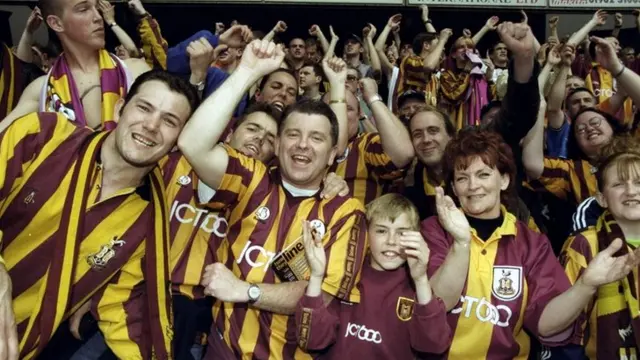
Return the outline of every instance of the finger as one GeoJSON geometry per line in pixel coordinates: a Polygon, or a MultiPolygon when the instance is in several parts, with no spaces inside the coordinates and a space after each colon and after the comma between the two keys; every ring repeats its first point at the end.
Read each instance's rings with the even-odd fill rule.
{"type": "Polygon", "coordinates": [[[8,343],[7,338],[8,334],[6,332],[5,326],[0,326],[0,359],[2,360],[7,359],[8,351],[8,343]]]}
{"type": "Polygon", "coordinates": [[[75,313],[71,318],[69,324],[69,329],[73,336],[78,340],[82,340],[82,338],[79,332],[79,328],[81,317],[78,316],[77,317],[75,313]]]}
{"type": "Polygon", "coordinates": [[[621,249],[623,245],[623,241],[619,238],[617,238],[604,250],[600,252],[603,253],[607,256],[611,257],[621,249]]]}
{"type": "Polygon", "coordinates": [[[407,256],[414,258],[420,259],[422,256],[422,254],[420,250],[410,249],[405,249],[404,252],[407,256]]]}
{"type": "Polygon", "coordinates": [[[17,328],[14,321],[12,319],[11,323],[14,324],[7,330],[9,334],[7,338],[8,340],[8,344],[7,348],[8,352],[8,360],[18,360],[20,352],[19,349],[19,343],[18,339],[17,328]]]}

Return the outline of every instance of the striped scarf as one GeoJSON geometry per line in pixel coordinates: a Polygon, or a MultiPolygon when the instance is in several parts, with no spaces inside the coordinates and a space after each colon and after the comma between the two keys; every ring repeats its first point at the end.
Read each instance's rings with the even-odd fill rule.
{"type": "MultiPolygon", "coordinates": [[[[638,297],[638,269],[634,269],[623,280],[602,286],[597,290],[596,299],[598,312],[597,317],[597,359],[608,359],[614,354],[618,354],[625,349],[637,348],[640,343],[640,303],[638,297]],[[633,337],[628,333],[631,329],[633,337]]],[[[598,230],[598,252],[606,248],[617,238],[625,239],[622,231],[608,210],[598,220],[596,229],[598,230]]],[[[621,248],[614,256],[622,256],[629,252],[629,245],[621,248]]]]}
{"type": "Polygon", "coordinates": [[[457,130],[470,126],[480,125],[480,116],[482,107],[489,102],[488,84],[482,75],[471,74],[464,71],[449,70],[442,72],[440,83],[440,92],[444,100],[442,104],[444,109],[448,111],[457,130]]]}
{"type": "MultiPolygon", "coordinates": [[[[19,348],[24,349],[26,344],[39,336],[37,351],[28,351],[25,358],[31,358],[34,354],[42,351],[64,319],[72,292],[74,267],[76,263],[80,242],[77,238],[84,233],[84,218],[91,189],[91,177],[85,175],[93,173],[98,163],[96,159],[103,143],[109,133],[101,132],[89,138],[81,150],[72,173],[70,188],[61,217],[68,219],[62,222],[68,224],[62,235],[57,238],[56,248],[62,252],[52,262],[45,279],[46,284],[40,288],[39,301],[40,307],[35,310],[19,348]],[[34,328],[37,313],[52,315],[41,317],[39,329],[34,328]]],[[[150,329],[154,359],[171,359],[171,310],[170,306],[168,257],[169,249],[169,236],[167,206],[164,193],[164,183],[161,170],[157,167],[148,175],[152,191],[151,214],[154,220],[149,222],[145,246],[144,273],[148,304],[146,323],[150,329]]]]}
{"type": "Polygon", "coordinates": [[[6,44],[2,43],[0,50],[0,59],[2,66],[0,69],[0,120],[5,118],[7,114],[9,114],[18,102],[20,94],[16,94],[16,91],[22,88],[22,79],[19,73],[19,67],[20,63],[18,59],[16,59],[11,50],[6,44]]]}
{"type": "MultiPolygon", "coordinates": [[[[47,80],[41,92],[40,107],[40,112],[58,112],[63,114],[71,121],[82,127],[88,126],[82,101],[70,69],[64,55],[58,57],[47,76],[47,80]]],[[[100,83],[101,93],[101,130],[110,130],[117,126],[114,117],[114,106],[118,99],[125,97],[132,82],[132,78],[123,62],[102,48],[99,52],[100,83]]]]}

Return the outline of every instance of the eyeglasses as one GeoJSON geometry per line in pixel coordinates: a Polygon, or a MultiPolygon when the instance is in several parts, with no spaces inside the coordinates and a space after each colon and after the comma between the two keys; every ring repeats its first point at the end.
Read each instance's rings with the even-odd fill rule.
{"type": "MultiPolygon", "coordinates": [[[[587,123],[591,128],[598,128],[600,127],[602,122],[602,118],[600,117],[594,117],[590,119],[589,119],[587,123]]],[[[577,134],[582,135],[586,133],[587,127],[588,126],[584,123],[576,127],[576,130],[577,134]]]]}

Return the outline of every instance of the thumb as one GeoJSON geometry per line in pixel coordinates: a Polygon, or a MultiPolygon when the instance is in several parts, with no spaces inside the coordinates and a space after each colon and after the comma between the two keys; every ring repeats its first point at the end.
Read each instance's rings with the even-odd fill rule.
{"type": "Polygon", "coordinates": [[[75,338],[78,340],[82,340],[82,338],[79,332],[79,328],[81,317],[76,314],[74,314],[71,318],[69,322],[69,329],[73,336],[75,338]]]}
{"type": "Polygon", "coordinates": [[[623,245],[623,241],[619,238],[617,238],[604,250],[600,252],[608,256],[611,257],[621,249],[623,245]]]}

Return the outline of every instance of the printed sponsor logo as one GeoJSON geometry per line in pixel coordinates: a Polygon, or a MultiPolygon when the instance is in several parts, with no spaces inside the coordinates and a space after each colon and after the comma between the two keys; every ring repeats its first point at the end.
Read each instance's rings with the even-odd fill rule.
{"type": "Polygon", "coordinates": [[[616,7],[614,8],[635,7],[640,5],[640,0],[549,0],[549,7],[560,7],[583,8],[609,8],[616,7]]]}
{"type": "Polygon", "coordinates": [[[378,344],[382,343],[382,336],[379,331],[372,329],[368,329],[363,325],[353,324],[349,322],[346,330],[345,337],[353,336],[363,341],[372,342],[378,344]]]}
{"type": "Polygon", "coordinates": [[[267,220],[270,216],[270,210],[265,206],[261,206],[256,210],[255,214],[258,220],[263,221],[267,220]]]}
{"type": "Polygon", "coordinates": [[[212,233],[221,238],[225,237],[228,225],[227,221],[223,216],[219,216],[219,214],[210,212],[206,209],[197,208],[186,203],[180,203],[176,200],[172,205],[170,216],[170,220],[175,219],[181,223],[186,224],[191,224],[195,227],[197,226],[201,229],[210,234],[212,233]]]}
{"type": "Polygon", "coordinates": [[[504,7],[520,7],[524,6],[539,7],[546,7],[546,0],[409,0],[409,5],[420,5],[424,4],[429,5],[449,5],[454,6],[458,5],[471,6],[490,6],[492,5],[504,7]]]}
{"type": "Polygon", "coordinates": [[[480,322],[490,322],[494,325],[501,327],[508,327],[510,326],[509,322],[513,314],[510,308],[504,305],[495,306],[488,301],[484,297],[481,299],[469,296],[461,296],[461,300],[462,306],[452,309],[451,313],[469,318],[474,315],[480,322]]]}
{"type": "Polygon", "coordinates": [[[191,178],[187,175],[182,175],[184,176],[180,176],[177,181],[179,185],[185,186],[190,184],[191,182],[191,178]]]}
{"type": "Polygon", "coordinates": [[[251,241],[247,241],[240,255],[237,260],[238,264],[242,263],[243,259],[250,267],[256,268],[263,267],[265,274],[270,266],[276,254],[272,252],[266,250],[262,247],[258,245],[252,245],[251,241]]]}

